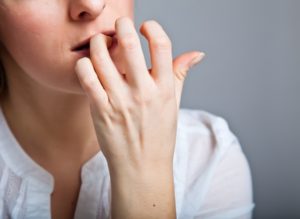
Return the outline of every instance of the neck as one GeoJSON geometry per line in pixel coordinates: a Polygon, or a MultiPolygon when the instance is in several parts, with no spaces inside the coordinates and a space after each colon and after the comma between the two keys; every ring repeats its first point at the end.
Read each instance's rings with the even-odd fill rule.
{"type": "Polygon", "coordinates": [[[37,157],[49,160],[60,157],[65,160],[66,156],[79,159],[83,162],[91,157],[100,149],[97,140],[90,112],[88,100],[84,95],[73,94],[60,92],[52,89],[39,86],[27,86],[28,84],[24,83],[24,78],[18,81],[14,74],[9,74],[9,88],[6,96],[1,100],[2,110],[12,131],[23,148],[27,153],[33,157],[37,157]]]}

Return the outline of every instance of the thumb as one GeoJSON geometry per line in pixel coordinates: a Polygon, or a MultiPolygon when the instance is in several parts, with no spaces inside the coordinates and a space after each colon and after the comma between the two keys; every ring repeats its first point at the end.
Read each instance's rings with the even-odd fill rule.
{"type": "Polygon", "coordinates": [[[176,77],[179,81],[183,81],[185,78],[189,69],[196,65],[197,64],[202,60],[205,55],[205,53],[197,51],[193,51],[191,52],[185,53],[177,57],[173,60],[173,70],[176,77]]]}
{"type": "Polygon", "coordinates": [[[175,75],[175,85],[177,104],[177,105],[179,109],[181,96],[184,81],[190,68],[194,66],[199,63],[203,58],[205,55],[205,53],[197,51],[193,51],[191,52],[185,53],[177,57],[173,60],[173,71],[175,75]]]}

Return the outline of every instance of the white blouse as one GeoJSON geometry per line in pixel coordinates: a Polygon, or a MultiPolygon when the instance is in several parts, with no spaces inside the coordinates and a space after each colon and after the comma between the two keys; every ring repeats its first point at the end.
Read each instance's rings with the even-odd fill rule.
{"type": "MultiPolygon", "coordinates": [[[[251,218],[254,205],[252,197],[252,186],[251,175],[247,161],[241,149],[239,141],[230,130],[226,121],[222,118],[204,111],[188,109],[180,109],[178,120],[176,143],[174,155],[173,166],[177,219],[231,219],[235,218],[242,219],[247,219],[251,218]]],[[[0,219],[51,219],[51,194],[54,188],[54,177],[26,154],[11,131],[0,107],[0,219]]],[[[83,165],[81,173],[82,182],[75,213],[75,219],[108,219],[110,215],[111,196],[110,191],[110,177],[105,156],[100,151],[83,165]]]]}

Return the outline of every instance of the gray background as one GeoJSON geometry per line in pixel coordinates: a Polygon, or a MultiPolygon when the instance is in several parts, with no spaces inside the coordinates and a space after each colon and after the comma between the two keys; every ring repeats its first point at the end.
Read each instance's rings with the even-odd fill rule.
{"type": "MultiPolygon", "coordinates": [[[[228,121],[232,131],[238,136],[251,167],[254,187],[254,198],[256,206],[254,213],[254,218],[271,219],[300,219],[300,139],[300,118],[299,114],[300,110],[300,53],[300,0],[294,0],[204,0],[155,0],[147,1],[136,0],[136,27],[139,27],[143,20],[154,19],[161,23],[172,40],[174,57],[186,51],[193,50],[205,51],[207,55],[204,61],[190,72],[185,84],[181,107],[205,110],[223,117],[228,121]]],[[[146,41],[142,40],[144,51],[148,50],[146,41]]],[[[149,64],[149,55],[146,60],[149,64]]]]}

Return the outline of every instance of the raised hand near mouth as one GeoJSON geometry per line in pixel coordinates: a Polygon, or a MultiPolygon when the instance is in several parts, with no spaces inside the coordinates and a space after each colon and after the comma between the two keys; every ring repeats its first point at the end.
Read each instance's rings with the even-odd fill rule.
{"type": "Polygon", "coordinates": [[[140,31],[145,36],[149,44],[152,68],[148,71],[138,35],[130,18],[123,17],[116,20],[116,37],[118,41],[117,52],[119,62],[108,52],[106,38],[101,34],[94,36],[90,42],[90,58],[83,58],[78,60],[75,69],[82,87],[89,99],[94,126],[100,147],[107,160],[110,172],[112,191],[112,218],[176,218],[175,201],[173,178],[173,158],[176,136],[177,120],[183,83],[189,68],[203,58],[204,54],[197,52],[186,53],[173,60],[171,41],[161,26],[155,21],[147,21],[142,24],[140,31]],[[123,75],[119,72],[122,64],[123,75]]]}

